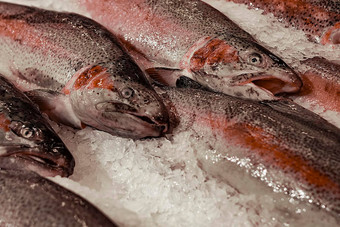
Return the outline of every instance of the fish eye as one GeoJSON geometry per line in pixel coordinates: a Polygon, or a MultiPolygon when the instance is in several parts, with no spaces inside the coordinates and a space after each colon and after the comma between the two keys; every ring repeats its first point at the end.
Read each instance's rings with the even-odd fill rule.
{"type": "Polygon", "coordinates": [[[263,60],[262,61],[262,57],[261,55],[256,53],[253,53],[249,55],[248,62],[251,64],[255,65],[259,65],[261,64],[263,60]]]}
{"type": "Polygon", "coordinates": [[[128,87],[123,89],[122,89],[121,93],[122,97],[127,98],[129,98],[133,96],[134,92],[134,90],[128,87]]]}
{"type": "Polygon", "coordinates": [[[33,137],[35,133],[34,129],[32,129],[28,127],[23,127],[22,129],[21,127],[20,133],[24,138],[29,139],[33,137]]]}
{"type": "Polygon", "coordinates": [[[15,121],[11,123],[11,130],[17,135],[26,139],[40,140],[42,134],[40,129],[32,127],[27,126],[20,122],[17,122],[15,121]]]}

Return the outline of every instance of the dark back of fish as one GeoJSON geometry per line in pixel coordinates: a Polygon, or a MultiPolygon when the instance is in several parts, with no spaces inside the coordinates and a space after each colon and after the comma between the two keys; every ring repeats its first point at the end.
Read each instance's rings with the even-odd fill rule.
{"type": "Polygon", "coordinates": [[[9,170],[0,170],[0,222],[0,226],[44,226],[48,227],[55,226],[70,226],[74,227],[79,226],[117,226],[96,208],[84,199],[68,190],[32,172],[9,170]]]}

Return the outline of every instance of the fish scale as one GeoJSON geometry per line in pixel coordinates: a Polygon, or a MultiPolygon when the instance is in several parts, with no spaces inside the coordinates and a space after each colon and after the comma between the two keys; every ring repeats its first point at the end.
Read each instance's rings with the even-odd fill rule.
{"type": "Polygon", "coordinates": [[[112,227],[117,226],[99,210],[83,198],[66,189],[47,179],[41,177],[33,172],[2,169],[0,171],[0,191],[1,189],[0,200],[2,205],[0,209],[0,226],[35,226],[39,227],[62,226],[85,226],[112,227]]]}

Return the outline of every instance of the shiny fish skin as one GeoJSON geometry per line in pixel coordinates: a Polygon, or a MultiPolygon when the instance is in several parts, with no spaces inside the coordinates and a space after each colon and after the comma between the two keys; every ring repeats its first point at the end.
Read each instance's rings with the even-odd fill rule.
{"type": "MultiPolygon", "coordinates": [[[[237,186],[247,175],[251,179],[255,177],[261,182],[270,187],[277,192],[286,193],[295,198],[305,201],[309,201],[320,206],[324,206],[335,214],[339,214],[340,208],[340,130],[317,115],[288,100],[255,102],[251,100],[239,99],[231,96],[186,88],[177,89],[163,88],[159,91],[168,102],[168,106],[175,115],[170,118],[179,121],[178,130],[191,128],[197,132],[197,137],[209,141],[211,148],[199,160],[204,169],[209,173],[227,180],[240,191],[252,187],[252,183],[247,183],[243,186],[237,186]],[[241,171],[244,178],[239,175],[241,171]]],[[[262,193],[262,190],[256,190],[251,193],[262,193]]]]}
{"type": "Polygon", "coordinates": [[[170,0],[132,0],[127,5],[125,1],[119,0],[105,1],[77,0],[79,7],[84,9],[92,18],[105,26],[120,38],[133,55],[152,77],[165,84],[174,85],[177,78],[182,75],[187,76],[214,90],[234,95],[257,99],[274,99],[273,94],[290,93],[297,92],[301,86],[301,81],[294,71],[278,57],[260,45],[248,34],[223,14],[204,2],[195,0],[170,0]],[[174,73],[165,73],[165,68],[169,71],[176,69],[174,73]]]}
{"type": "Polygon", "coordinates": [[[236,3],[242,3],[247,5],[251,8],[263,9],[265,14],[271,13],[281,22],[287,25],[304,31],[311,40],[323,44],[340,44],[340,2],[337,0],[287,0],[283,1],[277,0],[226,0],[228,1],[232,1],[236,3]]]}
{"type": "Polygon", "coordinates": [[[0,201],[2,205],[0,209],[0,226],[15,226],[19,227],[24,226],[48,227],[57,226],[70,226],[74,227],[81,226],[112,227],[117,226],[95,207],[83,198],[47,179],[41,177],[33,172],[25,171],[6,170],[2,169],[0,172],[0,201]]]}
{"type": "Polygon", "coordinates": [[[0,3],[0,56],[3,60],[0,64],[0,71],[22,90],[27,91],[29,96],[54,120],[79,128],[88,125],[115,135],[133,138],[160,136],[167,128],[167,113],[158,96],[147,81],[143,72],[121,46],[115,37],[99,24],[88,18],[73,13],[61,13],[7,3],[0,3]]]}
{"type": "Polygon", "coordinates": [[[330,110],[340,112],[340,64],[333,62],[321,57],[313,57],[300,62],[300,66],[295,70],[299,72],[304,84],[300,92],[292,97],[300,97],[305,100],[311,103],[315,103],[322,106],[327,110],[330,110]]]}
{"type": "Polygon", "coordinates": [[[19,169],[26,169],[34,171],[44,176],[56,176],[54,175],[68,176],[72,174],[75,163],[73,157],[61,140],[41,114],[36,106],[20,91],[16,88],[6,79],[0,75],[0,167],[19,169]]]}

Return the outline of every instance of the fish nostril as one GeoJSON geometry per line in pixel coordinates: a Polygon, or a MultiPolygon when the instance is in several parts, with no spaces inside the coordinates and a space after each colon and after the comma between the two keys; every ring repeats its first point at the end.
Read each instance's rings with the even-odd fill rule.
{"type": "Polygon", "coordinates": [[[168,130],[168,125],[162,125],[161,127],[160,125],[160,130],[162,133],[166,133],[168,130]]]}

